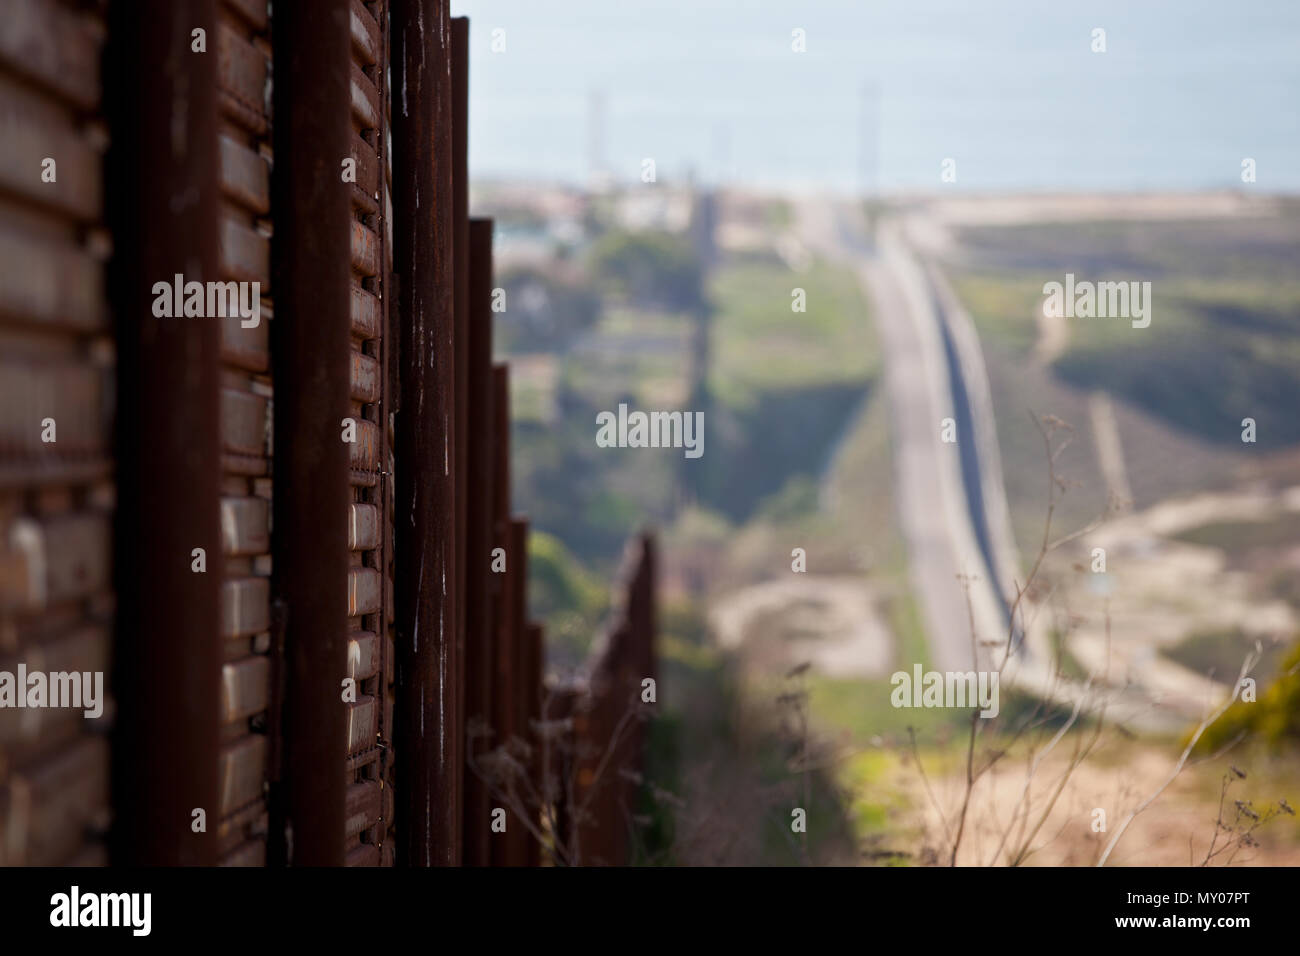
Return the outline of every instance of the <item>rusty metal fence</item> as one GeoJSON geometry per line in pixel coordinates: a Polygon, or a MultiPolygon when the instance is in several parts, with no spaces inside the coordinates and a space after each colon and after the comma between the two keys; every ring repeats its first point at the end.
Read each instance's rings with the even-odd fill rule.
{"type": "Polygon", "coordinates": [[[160,0],[0,0],[0,412],[0,681],[19,672],[105,674],[102,713],[93,719],[66,707],[15,707],[0,682],[0,865],[91,863],[234,865],[538,865],[569,819],[595,862],[625,862],[628,775],[605,787],[586,753],[613,739],[620,766],[639,767],[642,729],[622,727],[620,709],[654,670],[654,554],[649,538],[639,539],[616,601],[617,618],[580,691],[543,689],[543,634],[527,615],[527,520],[511,514],[508,368],[492,363],[492,222],[467,217],[468,21],[450,18],[447,0],[160,0]],[[543,734],[544,702],[565,699],[574,719],[564,724],[583,805],[572,804],[538,746],[520,758],[522,784],[544,799],[505,806],[475,756],[543,734]],[[210,310],[214,288],[237,290],[252,311],[210,310]]]}
{"type": "Polygon", "coordinates": [[[556,815],[558,840],[570,864],[595,865],[623,865],[634,857],[635,814],[645,765],[647,708],[657,697],[655,586],[657,557],[654,538],[645,532],[628,544],[615,588],[611,619],[578,678],[548,688],[545,721],[556,723],[565,740],[556,748],[561,778],[572,782],[560,790],[556,815]]]}

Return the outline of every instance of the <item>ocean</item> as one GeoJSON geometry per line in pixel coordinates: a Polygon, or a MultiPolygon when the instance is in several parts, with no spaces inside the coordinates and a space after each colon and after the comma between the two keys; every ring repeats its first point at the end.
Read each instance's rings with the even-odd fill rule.
{"type": "Polygon", "coordinates": [[[656,178],[778,189],[1007,191],[1174,190],[1238,187],[1270,192],[1300,192],[1300,0],[1105,0],[857,0],[453,0],[453,14],[471,16],[470,159],[472,177],[588,183],[596,174],[632,183],[640,179],[645,159],[654,159],[656,178]],[[1240,171],[1244,159],[1254,159],[1256,183],[1244,186],[1240,171]],[[1104,30],[1105,52],[1094,52],[1098,29],[1104,30]]]}

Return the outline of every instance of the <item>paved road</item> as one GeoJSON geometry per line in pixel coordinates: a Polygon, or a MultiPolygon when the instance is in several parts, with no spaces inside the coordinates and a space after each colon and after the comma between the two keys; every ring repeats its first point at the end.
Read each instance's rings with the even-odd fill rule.
{"type": "MultiPolygon", "coordinates": [[[[1011,594],[1020,561],[1011,532],[991,400],[981,349],[972,321],[941,276],[927,270],[905,236],[925,232],[925,219],[886,221],[868,238],[855,206],[812,201],[797,206],[799,237],[815,253],[853,268],[870,300],[882,349],[890,412],[896,503],[908,550],[912,585],[923,614],[934,669],[968,669],[973,658],[966,598],[957,579],[961,573],[977,575],[970,592],[977,635],[1002,642],[1007,634],[1007,610],[1001,594],[1011,594]],[[940,422],[949,416],[957,422],[958,443],[946,444],[940,441],[940,422]]],[[[1072,650],[1095,674],[1138,676],[1138,682],[1108,687],[1109,715],[1130,725],[1168,731],[1221,697],[1224,689],[1157,656],[1148,642],[1132,638],[1118,649],[1099,636],[1089,643],[1080,634],[1072,650]]],[[[1081,684],[1055,678],[1047,645],[1048,615],[1029,608],[1029,631],[1003,680],[1068,707],[1094,693],[1081,684]]],[[[1109,534],[1120,535],[1125,521],[1142,522],[1144,515],[1133,515],[1107,526],[1109,534]]],[[[1133,538],[1149,542],[1158,532],[1138,526],[1133,538]]],[[[990,667],[989,650],[980,647],[975,666],[990,667]]]]}
{"type": "Polygon", "coordinates": [[[852,213],[827,201],[811,201],[800,206],[800,236],[817,252],[853,267],[871,301],[884,357],[886,388],[889,397],[897,508],[908,550],[913,589],[918,597],[928,634],[932,666],[941,670],[965,670],[973,665],[971,615],[981,641],[1005,636],[1005,612],[989,568],[989,537],[968,397],[959,375],[952,374],[957,355],[949,341],[922,268],[908,250],[895,224],[885,223],[871,242],[852,213]],[[959,431],[956,445],[941,442],[941,422],[953,417],[959,431]],[[971,577],[970,609],[960,580],[971,577]]]}

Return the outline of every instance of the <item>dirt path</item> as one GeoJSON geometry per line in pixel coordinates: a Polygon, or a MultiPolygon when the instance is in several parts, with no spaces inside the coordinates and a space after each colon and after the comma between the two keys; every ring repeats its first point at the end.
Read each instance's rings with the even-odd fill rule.
{"type": "Polygon", "coordinates": [[[792,572],[789,579],[760,583],[715,600],[710,610],[710,623],[719,645],[728,650],[744,649],[747,660],[773,673],[801,663],[810,662],[818,673],[834,677],[873,677],[885,674],[892,668],[893,646],[889,630],[877,614],[869,587],[861,577],[812,576],[792,572]]]}

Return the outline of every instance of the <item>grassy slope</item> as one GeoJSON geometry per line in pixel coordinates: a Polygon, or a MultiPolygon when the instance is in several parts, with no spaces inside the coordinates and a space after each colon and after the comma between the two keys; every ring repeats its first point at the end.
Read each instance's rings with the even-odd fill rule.
{"type": "Polygon", "coordinates": [[[1296,254],[1300,254],[1300,220],[1285,215],[1272,223],[1143,224],[1100,223],[971,229],[963,235],[970,257],[951,272],[954,286],[976,322],[986,354],[1015,533],[1022,550],[1034,545],[1041,532],[1044,487],[1042,445],[1025,412],[1053,413],[1076,427],[1074,445],[1061,460],[1062,471],[1079,485],[1068,494],[1058,527],[1064,531],[1086,522],[1104,506],[1106,493],[1092,438],[1087,399],[1094,389],[1112,393],[1134,501],[1140,508],[1167,497],[1226,484],[1237,467],[1262,453],[1300,440],[1300,421],[1292,412],[1300,403],[1300,282],[1292,274],[1296,254]],[[1067,271],[1079,279],[1152,281],[1151,327],[1135,330],[1126,320],[1068,319],[1069,345],[1047,370],[1030,361],[1044,281],[1061,281],[1067,271]],[[1241,418],[1254,417],[1260,429],[1257,447],[1240,443],[1241,418]]]}
{"type": "Polygon", "coordinates": [[[856,279],[849,271],[818,262],[806,273],[797,273],[773,260],[750,259],[724,264],[711,279],[709,297],[717,309],[713,322],[711,386],[716,397],[728,406],[743,407],[753,403],[756,392],[836,384],[866,384],[879,370],[879,353],[871,330],[863,320],[866,310],[856,279]],[[806,312],[792,312],[792,289],[806,290],[806,312]]]}

